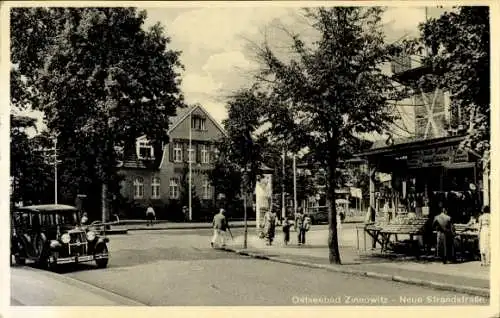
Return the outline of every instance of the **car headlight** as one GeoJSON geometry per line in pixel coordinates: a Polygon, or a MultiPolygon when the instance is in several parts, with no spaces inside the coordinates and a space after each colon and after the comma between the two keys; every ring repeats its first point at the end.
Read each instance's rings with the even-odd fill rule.
{"type": "Polygon", "coordinates": [[[91,231],[88,231],[86,235],[87,236],[87,240],[92,241],[94,240],[96,236],[95,232],[91,231]]]}
{"type": "Polygon", "coordinates": [[[63,234],[61,237],[61,241],[65,244],[69,243],[70,241],[70,235],[67,233],[63,234]]]}

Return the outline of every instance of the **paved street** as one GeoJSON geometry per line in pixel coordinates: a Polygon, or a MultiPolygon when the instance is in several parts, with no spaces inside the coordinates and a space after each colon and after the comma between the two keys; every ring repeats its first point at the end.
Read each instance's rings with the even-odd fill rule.
{"type": "MultiPolygon", "coordinates": [[[[78,268],[65,268],[59,274],[46,273],[37,269],[16,267],[12,270],[12,305],[133,305],[142,304],[155,306],[164,305],[305,305],[304,301],[312,302],[314,297],[324,297],[323,301],[348,305],[348,300],[377,305],[409,305],[401,302],[401,297],[410,302],[422,302],[425,306],[437,302],[437,297],[468,296],[399,283],[359,277],[290,265],[243,257],[236,254],[210,248],[209,241],[211,231],[207,229],[186,230],[131,231],[128,235],[119,235],[110,237],[111,260],[108,269],[99,270],[90,265],[82,265],[78,268]],[[87,297],[77,297],[79,293],[90,293],[87,297]]],[[[236,237],[242,234],[243,229],[232,229],[236,237]]]]}

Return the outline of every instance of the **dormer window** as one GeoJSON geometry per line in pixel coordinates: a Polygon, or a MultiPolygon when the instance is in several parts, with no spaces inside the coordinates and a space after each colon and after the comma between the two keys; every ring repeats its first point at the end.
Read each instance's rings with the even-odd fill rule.
{"type": "Polygon", "coordinates": [[[137,155],[139,159],[154,159],[154,150],[153,148],[147,140],[143,139],[139,140],[138,140],[136,145],[137,149],[137,155]]]}
{"type": "Polygon", "coordinates": [[[206,119],[198,116],[192,116],[191,121],[191,125],[192,129],[197,130],[206,130],[206,119]]]}

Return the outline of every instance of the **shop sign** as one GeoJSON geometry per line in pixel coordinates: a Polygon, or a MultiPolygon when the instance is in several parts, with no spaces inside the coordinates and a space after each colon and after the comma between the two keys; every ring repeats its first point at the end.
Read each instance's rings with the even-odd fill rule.
{"type": "Polygon", "coordinates": [[[432,167],[441,166],[447,164],[459,163],[468,162],[468,156],[467,152],[458,148],[458,146],[447,146],[445,147],[438,147],[430,149],[421,150],[417,150],[412,152],[408,154],[407,167],[411,169],[412,168],[432,167]]]}

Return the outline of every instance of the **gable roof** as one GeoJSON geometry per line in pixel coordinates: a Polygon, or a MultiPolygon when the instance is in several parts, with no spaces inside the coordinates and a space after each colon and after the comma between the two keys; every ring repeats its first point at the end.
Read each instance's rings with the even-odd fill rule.
{"type": "Polygon", "coordinates": [[[177,115],[171,118],[168,133],[169,134],[182,122],[197,109],[200,109],[214,124],[226,137],[228,135],[227,134],[224,128],[207,112],[205,108],[200,105],[196,105],[181,109],[180,110],[177,115]]]}

